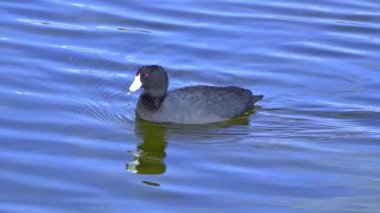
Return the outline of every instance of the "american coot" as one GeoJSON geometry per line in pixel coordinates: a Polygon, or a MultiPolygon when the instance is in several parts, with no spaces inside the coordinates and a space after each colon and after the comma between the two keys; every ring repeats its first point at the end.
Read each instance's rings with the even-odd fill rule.
{"type": "Polygon", "coordinates": [[[141,66],[137,72],[134,80],[129,89],[130,92],[136,92],[141,86],[144,90],[139,98],[136,109],[136,116],[141,119],[146,121],[162,123],[199,124],[222,122],[242,114],[254,107],[255,103],[264,97],[261,95],[254,96],[250,90],[232,86],[225,87],[205,86],[193,86],[185,87],[167,92],[169,82],[167,73],[163,67],[157,65],[141,66]]]}

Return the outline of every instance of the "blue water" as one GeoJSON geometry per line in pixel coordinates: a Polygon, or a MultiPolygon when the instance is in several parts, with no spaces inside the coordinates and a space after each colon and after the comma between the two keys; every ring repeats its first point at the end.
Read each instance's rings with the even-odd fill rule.
{"type": "Polygon", "coordinates": [[[326,0],[315,2],[303,0],[279,1],[115,1],[18,0],[2,0],[0,4],[1,17],[0,22],[0,160],[0,212],[124,212],[128,211],[237,212],[379,212],[380,203],[380,3],[369,0],[326,0]],[[254,113],[221,124],[198,126],[158,125],[136,120],[134,110],[139,94],[127,95],[127,89],[138,67],[146,64],[159,64],[168,70],[170,77],[170,88],[201,84],[214,85],[234,85],[247,88],[265,96],[254,113]]]}

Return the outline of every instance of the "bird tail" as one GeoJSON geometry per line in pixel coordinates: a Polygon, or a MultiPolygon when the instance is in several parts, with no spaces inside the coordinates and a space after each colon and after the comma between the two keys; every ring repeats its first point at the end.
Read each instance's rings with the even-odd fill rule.
{"type": "Polygon", "coordinates": [[[253,95],[252,98],[252,104],[254,104],[259,101],[265,96],[262,95],[253,95]]]}

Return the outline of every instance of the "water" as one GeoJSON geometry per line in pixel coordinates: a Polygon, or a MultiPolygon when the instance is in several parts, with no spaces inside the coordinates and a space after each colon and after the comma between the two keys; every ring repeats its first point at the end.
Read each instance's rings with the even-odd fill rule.
{"type": "Polygon", "coordinates": [[[189,1],[70,1],[58,0],[20,1],[2,0],[0,4],[2,12],[0,38],[0,98],[0,156],[1,160],[0,181],[0,212],[124,212],[130,209],[136,211],[173,211],[204,212],[208,211],[307,212],[377,212],[380,207],[380,95],[380,4],[372,0],[326,1],[237,1],[227,0],[215,2],[189,1]],[[158,63],[169,70],[171,88],[200,84],[217,85],[236,85],[250,89],[265,96],[255,112],[222,124],[199,126],[157,125],[135,120],[134,110],[138,95],[127,95],[127,89],[138,66],[158,63]]]}

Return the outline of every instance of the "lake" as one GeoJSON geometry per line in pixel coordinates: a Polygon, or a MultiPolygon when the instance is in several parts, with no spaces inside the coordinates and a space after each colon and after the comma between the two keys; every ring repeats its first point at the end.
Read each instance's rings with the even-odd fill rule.
{"type": "Polygon", "coordinates": [[[378,212],[380,206],[380,3],[373,0],[323,0],[315,2],[303,0],[278,1],[238,0],[206,1],[144,1],[4,0],[0,2],[1,15],[0,48],[0,137],[1,181],[0,212],[255,212],[378,212]],[[154,124],[136,119],[134,112],[139,93],[126,95],[138,67],[149,64],[159,64],[169,71],[171,89],[200,84],[221,86],[232,85],[243,87],[265,96],[254,111],[224,123],[205,125],[154,124]]]}

